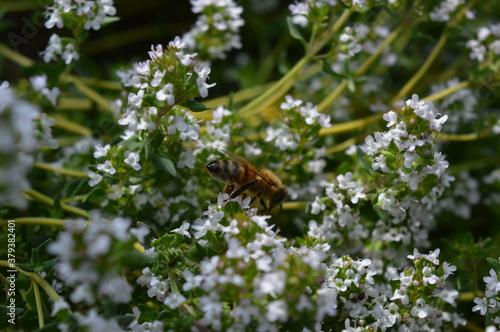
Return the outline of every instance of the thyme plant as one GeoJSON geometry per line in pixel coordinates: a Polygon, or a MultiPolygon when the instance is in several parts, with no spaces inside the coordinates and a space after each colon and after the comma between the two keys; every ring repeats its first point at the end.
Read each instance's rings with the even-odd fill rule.
{"type": "MultiPolygon", "coordinates": [[[[168,32],[170,40],[155,40],[149,48],[134,48],[132,56],[97,61],[88,50],[95,36],[121,23],[120,12],[133,2],[49,0],[30,8],[30,2],[5,1],[2,13],[6,21],[19,10],[34,21],[0,26],[5,35],[0,46],[1,79],[0,90],[0,240],[1,294],[0,329],[54,331],[395,331],[500,330],[500,236],[500,93],[500,9],[491,2],[470,1],[298,0],[288,4],[275,0],[191,0],[191,22],[168,32]],[[243,157],[259,168],[272,170],[288,188],[288,201],[267,216],[249,191],[231,198],[221,183],[210,177],[205,165],[213,160],[230,159],[225,150],[243,157]],[[35,54],[23,55],[23,46],[39,40],[46,44],[35,54]],[[30,26],[45,33],[27,36],[30,26]]],[[[117,43],[130,42],[110,34],[117,43]]],[[[155,22],[163,30],[171,24],[155,22]]]]}

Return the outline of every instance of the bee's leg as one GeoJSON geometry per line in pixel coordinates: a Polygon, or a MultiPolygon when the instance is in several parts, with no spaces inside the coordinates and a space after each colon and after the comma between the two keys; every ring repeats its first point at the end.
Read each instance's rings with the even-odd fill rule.
{"type": "Polygon", "coordinates": [[[264,191],[264,187],[261,186],[259,189],[257,189],[255,194],[250,202],[251,205],[255,200],[263,195],[264,191]]]}
{"type": "Polygon", "coordinates": [[[230,184],[226,186],[224,190],[224,194],[225,193],[229,195],[231,195],[231,194],[234,190],[234,185],[230,184]]]}
{"type": "Polygon", "coordinates": [[[230,194],[230,198],[233,199],[237,197],[243,193],[245,191],[257,183],[258,183],[258,180],[254,180],[242,186],[237,190],[230,194]]]}
{"type": "Polygon", "coordinates": [[[260,199],[260,204],[262,205],[263,209],[261,212],[266,212],[264,213],[269,214],[270,210],[269,212],[268,209],[265,203],[264,199],[260,199]]]}

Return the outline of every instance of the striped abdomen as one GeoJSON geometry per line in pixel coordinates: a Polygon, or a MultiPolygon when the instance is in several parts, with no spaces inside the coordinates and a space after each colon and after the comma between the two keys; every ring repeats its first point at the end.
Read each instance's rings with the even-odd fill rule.
{"type": "Polygon", "coordinates": [[[208,163],[206,166],[207,169],[213,177],[224,182],[232,184],[239,184],[239,185],[247,183],[255,178],[255,172],[250,171],[245,167],[239,163],[235,161],[231,160],[218,160],[208,163]]]}

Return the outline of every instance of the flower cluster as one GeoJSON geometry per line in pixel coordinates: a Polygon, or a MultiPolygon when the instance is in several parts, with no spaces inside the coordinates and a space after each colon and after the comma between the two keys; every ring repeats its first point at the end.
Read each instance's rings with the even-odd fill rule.
{"type": "Polygon", "coordinates": [[[416,248],[412,254],[407,257],[413,261],[414,267],[406,269],[392,279],[398,282],[396,289],[390,300],[398,306],[397,311],[402,321],[401,328],[404,330],[418,329],[423,329],[429,325],[435,328],[450,327],[456,329],[461,325],[465,325],[466,321],[456,314],[445,310],[456,307],[456,301],[459,294],[457,290],[451,289],[446,285],[446,279],[456,271],[456,267],[446,262],[440,264],[438,257],[440,250],[438,249],[428,254],[420,254],[416,248]]]}
{"type": "Polygon", "coordinates": [[[182,41],[186,44],[189,49],[198,51],[201,58],[209,60],[218,59],[224,59],[228,51],[241,48],[241,44],[239,32],[240,28],[245,24],[241,16],[243,11],[242,7],[237,5],[233,0],[191,0],[192,8],[192,12],[198,15],[198,18],[192,29],[182,36],[182,41]]]}
{"type": "MultiPolygon", "coordinates": [[[[199,269],[187,269],[183,271],[181,280],[182,290],[177,289],[175,274],[168,273],[168,277],[161,276],[146,268],[138,281],[142,285],[148,287],[148,295],[155,298],[173,311],[182,305],[196,305],[196,312],[202,311],[198,324],[216,330],[240,330],[249,324],[265,329],[274,329],[282,322],[296,322],[313,317],[317,321],[336,314],[336,290],[326,285],[316,290],[309,289],[309,285],[317,283],[322,273],[322,261],[326,258],[325,251],[329,247],[317,246],[312,248],[304,247],[296,248],[287,246],[286,239],[279,237],[273,226],[266,221],[269,217],[239,215],[234,219],[226,220],[223,211],[211,210],[206,213],[207,218],[204,224],[193,227],[200,251],[215,253],[201,261],[199,269]],[[215,245],[222,239],[228,247],[217,255],[215,245]],[[226,303],[233,303],[228,315],[223,314],[226,303]],[[199,303],[188,300],[196,294],[199,298],[199,303]],[[246,278],[243,271],[252,278],[246,278]],[[311,292],[317,295],[311,296],[311,292]]],[[[170,241],[157,241],[156,251],[165,263],[157,266],[173,265],[183,255],[177,239],[182,237],[190,238],[189,223],[184,223],[181,228],[174,230],[175,239],[169,235],[170,241]]]]}
{"type": "Polygon", "coordinates": [[[367,162],[371,164],[371,168],[376,171],[391,176],[391,180],[403,183],[407,183],[412,191],[416,191],[423,180],[431,175],[444,179],[444,182],[449,182],[444,173],[449,164],[440,152],[433,151],[434,139],[431,133],[441,131],[443,123],[447,120],[447,114],[441,117],[430,101],[419,101],[418,95],[413,95],[411,100],[406,101],[406,106],[399,112],[390,111],[384,115],[384,120],[388,121],[387,126],[390,130],[386,132],[378,132],[373,136],[367,136],[361,148],[367,157],[367,162]]]}
{"type": "MultiPolygon", "coordinates": [[[[174,41],[170,42],[165,50],[159,44],[149,52],[150,59],[136,64],[128,71],[119,72],[123,85],[133,90],[129,93],[127,105],[123,108],[119,123],[128,126],[128,130],[134,132],[143,130],[151,132],[155,130],[159,119],[176,105],[181,105],[200,96],[205,98],[208,94],[208,88],[214,87],[215,83],[207,84],[206,82],[210,73],[210,68],[201,62],[195,60],[196,53],[184,53],[185,43],[181,42],[180,38],[176,37],[174,41]]],[[[178,117],[170,117],[169,134],[174,134],[178,131],[194,131],[185,122],[185,120],[178,117]]],[[[189,132],[186,136],[193,136],[189,132]]]]}
{"type": "Polygon", "coordinates": [[[57,105],[57,100],[59,96],[61,91],[58,87],[54,87],[49,90],[47,83],[47,74],[42,74],[44,75],[34,76],[29,79],[33,89],[40,94],[41,97],[44,98],[53,106],[57,105]]]}
{"type": "Polygon", "coordinates": [[[439,2],[439,5],[435,6],[432,10],[429,15],[432,21],[441,22],[445,22],[449,21],[452,15],[465,5],[465,0],[444,0],[439,2]]]}
{"type": "Polygon", "coordinates": [[[308,26],[311,22],[318,23],[324,22],[327,18],[330,7],[337,4],[337,0],[322,0],[318,1],[310,0],[305,0],[303,1],[297,1],[294,3],[289,5],[289,9],[291,14],[291,22],[296,25],[300,26],[304,28],[308,26]]]}
{"type": "Polygon", "coordinates": [[[70,26],[76,22],[84,20],[83,28],[87,30],[99,30],[102,24],[105,22],[106,16],[114,16],[116,13],[116,8],[114,7],[113,0],[95,0],[91,1],[65,0],[55,0],[52,6],[48,6],[46,14],[48,18],[45,24],[46,29],[50,29],[56,26],[60,29],[66,26],[70,26]]]}
{"type": "MultiPolygon", "coordinates": [[[[27,68],[22,79],[0,85],[0,227],[0,239],[9,238],[9,252],[16,244],[16,259],[0,258],[0,267],[17,270],[15,295],[17,320],[7,323],[7,329],[46,329],[104,331],[351,331],[447,331],[478,323],[482,314],[489,330],[500,328],[500,261],[486,258],[492,269],[487,272],[482,264],[485,257],[499,257],[491,238],[476,240],[491,231],[493,240],[498,232],[491,220],[498,220],[500,203],[497,136],[499,132],[497,77],[500,29],[488,2],[457,0],[431,2],[363,0],[297,0],[283,5],[275,0],[190,0],[195,23],[191,30],[180,25],[171,31],[189,31],[150,49],[143,62],[127,64],[117,75],[122,84],[110,81],[116,69],[111,59],[96,64],[81,43],[103,26],[118,20],[113,0],[49,0],[45,28],[55,29],[39,64],[0,44],[0,55],[27,68]],[[244,163],[239,157],[276,174],[289,195],[269,216],[256,205],[281,199],[263,174],[222,160],[244,163]],[[217,61],[217,75],[224,84],[217,92],[225,95],[200,103],[212,90],[210,61],[217,61]],[[404,103],[399,98],[418,89],[426,98],[415,95],[404,103]],[[209,162],[223,166],[217,176],[209,162]],[[486,285],[484,294],[477,290],[482,277],[486,285]],[[443,256],[435,243],[443,239],[443,256]]],[[[134,46],[99,55],[99,59],[118,54],[121,59],[137,57],[134,46]]],[[[9,31],[8,37],[14,47],[24,40],[16,37],[9,31]]],[[[135,21],[133,10],[121,24],[135,21]]],[[[19,72],[1,68],[10,78],[19,72]]]]}
{"type": "MultiPolygon", "coordinates": [[[[26,206],[26,199],[21,195],[20,190],[30,189],[30,187],[27,176],[33,165],[34,161],[34,154],[36,149],[39,144],[37,137],[37,123],[36,119],[40,116],[40,111],[38,107],[20,98],[14,90],[10,88],[8,82],[3,82],[0,86],[0,130],[2,143],[0,146],[1,171],[0,200],[0,204],[11,204],[15,206],[22,207],[26,206]]],[[[50,125],[54,124],[46,118],[46,114],[43,114],[42,122],[42,130],[46,129],[50,135],[50,125]]],[[[38,132],[42,143],[45,136],[51,145],[50,136],[43,135],[43,132],[38,132]]]]}
{"type": "Polygon", "coordinates": [[[130,228],[131,220],[117,217],[109,221],[98,211],[93,211],[90,216],[90,224],[78,220],[73,223],[67,223],[64,231],[60,233],[57,239],[49,245],[48,252],[59,257],[55,267],[56,273],[59,279],[64,281],[65,285],[72,288],[69,298],[73,304],[80,303],[93,304],[102,300],[114,303],[128,303],[131,298],[132,287],[128,283],[120,274],[126,270],[131,270],[135,264],[142,264],[150,260],[133,249],[133,241],[144,242],[144,238],[149,232],[148,227],[130,228]],[[130,251],[127,255],[123,257],[124,251],[130,251]],[[128,250],[122,250],[127,246],[128,250]]]}
{"type": "Polygon", "coordinates": [[[475,60],[481,63],[486,63],[496,60],[500,54],[500,23],[496,24],[492,24],[488,26],[480,27],[477,32],[477,39],[471,39],[466,43],[466,47],[470,49],[469,57],[473,60],[475,60]]]}
{"type": "Polygon", "coordinates": [[[53,61],[62,58],[67,65],[79,59],[78,48],[81,35],[81,29],[90,30],[99,30],[101,26],[105,21],[108,16],[113,16],[117,13],[112,0],[95,0],[91,1],[65,0],[55,0],[52,5],[46,7],[46,12],[47,20],[44,25],[48,30],[56,27],[60,29],[65,27],[71,29],[75,35],[72,37],[61,37],[55,33],[50,37],[48,46],[41,54],[45,62],[53,61]]]}
{"type": "Polygon", "coordinates": [[[270,126],[266,129],[266,142],[272,142],[280,151],[291,150],[295,150],[304,145],[306,141],[313,140],[318,134],[320,128],[330,126],[330,116],[318,112],[316,106],[309,102],[305,103],[301,100],[289,96],[285,96],[285,101],[281,104],[280,108],[285,111],[286,119],[276,127],[270,126]]]}
{"type": "MultiPolygon", "coordinates": [[[[500,278],[498,274],[498,264],[497,266],[497,270],[493,269],[489,269],[490,276],[482,278],[486,284],[485,296],[481,298],[477,296],[473,301],[477,304],[473,307],[472,311],[479,311],[481,315],[488,315],[489,324],[487,324],[495,327],[495,329],[500,329],[500,303],[499,299],[500,287],[500,278]]],[[[499,260],[496,260],[497,265],[499,260]]]]}

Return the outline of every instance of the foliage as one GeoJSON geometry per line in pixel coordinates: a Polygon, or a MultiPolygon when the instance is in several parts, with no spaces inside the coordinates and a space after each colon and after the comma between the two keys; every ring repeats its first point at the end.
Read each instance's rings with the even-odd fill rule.
{"type": "MultiPolygon", "coordinates": [[[[0,45],[2,72],[9,79],[0,84],[0,163],[1,245],[2,314],[9,318],[0,327],[7,330],[158,331],[168,330],[263,331],[334,331],[500,329],[500,252],[496,245],[500,240],[499,108],[500,26],[498,8],[485,1],[360,1],[304,0],[285,5],[276,1],[191,0],[191,29],[178,20],[179,32],[167,35],[169,41],[155,40],[150,48],[120,48],[120,43],[131,43],[133,39],[119,38],[129,2],[53,0],[20,26],[0,25],[7,38],[0,45]],[[225,151],[246,158],[259,169],[270,169],[287,187],[287,201],[266,215],[266,206],[274,206],[275,189],[258,189],[254,183],[240,196],[233,192],[252,180],[223,183],[211,177],[205,166],[211,161],[235,159],[225,151]],[[92,55],[92,39],[105,38],[116,52],[92,55]],[[49,43],[30,58],[17,51],[30,40],[49,43]],[[36,27],[33,19],[43,16],[42,26],[36,27]]],[[[15,16],[20,7],[11,2],[5,6],[6,18],[15,16]]],[[[167,24],[163,18],[153,24],[160,30],[167,24]]]]}

